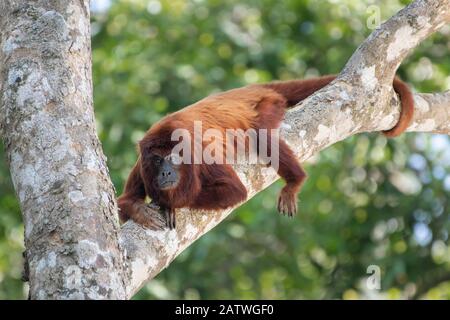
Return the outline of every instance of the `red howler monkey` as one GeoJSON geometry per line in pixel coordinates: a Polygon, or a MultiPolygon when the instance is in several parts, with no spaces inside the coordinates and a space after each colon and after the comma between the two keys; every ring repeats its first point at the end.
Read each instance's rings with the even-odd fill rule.
{"type": "MultiPolygon", "coordinates": [[[[204,129],[213,128],[223,131],[227,129],[278,129],[287,108],[296,104],[331,82],[336,77],[332,75],[311,79],[287,81],[253,85],[228,91],[210,96],[194,104],[167,116],[150,128],[139,144],[140,156],[131,172],[124,188],[124,192],[118,199],[121,221],[132,220],[150,229],[162,228],[165,222],[169,228],[175,228],[175,209],[185,207],[195,209],[216,210],[225,209],[245,200],[247,196],[247,190],[229,164],[174,164],[169,157],[176,142],[170,140],[174,129],[183,128],[192,133],[194,121],[201,121],[204,129]],[[165,217],[150,214],[151,208],[144,202],[147,195],[152,199],[152,203],[164,213],[165,217]]],[[[278,198],[278,212],[292,216],[297,212],[297,194],[306,177],[305,173],[293,152],[284,141],[279,140],[279,163],[277,172],[286,182],[278,198]]],[[[402,105],[402,109],[399,120],[395,127],[382,133],[389,137],[397,136],[405,130],[412,119],[414,106],[412,94],[408,86],[397,78],[393,82],[393,87],[400,97],[402,105]]]]}

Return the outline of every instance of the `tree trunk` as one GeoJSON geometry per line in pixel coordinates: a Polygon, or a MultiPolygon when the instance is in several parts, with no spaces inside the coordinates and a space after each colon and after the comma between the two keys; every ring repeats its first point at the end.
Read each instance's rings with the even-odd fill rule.
{"type": "Polygon", "coordinates": [[[109,177],[105,159],[96,132],[93,108],[91,62],[89,1],[67,0],[56,1],[2,0],[0,5],[1,19],[1,99],[0,124],[13,181],[20,203],[25,225],[25,243],[29,267],[30,295],[32,299],[99,299],[124,298],[124,265],[118,239],[119,226],[113,187],[109,177]]]}

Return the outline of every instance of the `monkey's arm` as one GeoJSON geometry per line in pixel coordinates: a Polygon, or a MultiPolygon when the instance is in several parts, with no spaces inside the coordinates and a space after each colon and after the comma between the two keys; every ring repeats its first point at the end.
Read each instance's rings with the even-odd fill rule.
{"type": "Polygon", "coordinates": [[[191,206],[193,209],[218,210],[228,208],[237,204],[243,201],[247,198],[247,190],[231,166],[226,164],[212,164],[207,166],[207,174],[203,176],[202,188],[195,201],[191,206]]]}
{"type": "Polygon", "coordinates": [[[140,159],[139,157],[126,182],[123,194],[118,198],[119,214],[121,221],[124,222],[130,219],[150,229],[163,229],[165,224],[163,217],[154,205],[146,205],[145,200],[146,194],[144,185],[140,173],[140,159]]]}
{"type": "Polygon", "coordinates": [[[297,194],[299,191],[306,178],[306,174],[298,160],[291,149],[289,147],[284,141],[280,140],[279,143],[279,164],[277,170],[278,175],[285,180],[286,184],[281,191],[278,200],[278,211],[283,214],[286,214],[291,217],[297,213],[297,194]]]}

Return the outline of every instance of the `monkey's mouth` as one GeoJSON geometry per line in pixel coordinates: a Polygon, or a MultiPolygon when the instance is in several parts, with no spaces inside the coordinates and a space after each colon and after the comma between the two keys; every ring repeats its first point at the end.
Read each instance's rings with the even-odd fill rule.
{"type": "Polygon", "coordinates": [[[162,183],[160,183],[160,189],[163,190],[170,189],[176,186],[177,182],[178,181],[166,181],[162,183]]]}

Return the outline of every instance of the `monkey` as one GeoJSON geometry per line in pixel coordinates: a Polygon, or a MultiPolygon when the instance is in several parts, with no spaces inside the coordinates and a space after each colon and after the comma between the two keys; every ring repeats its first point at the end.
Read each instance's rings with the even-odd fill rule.
{"type": "MultiPolygon", "coordinates": [[[[335,79],[335,74],[309,79],[271,82],[263,84],[255,84],[212,95],[165,117],[151,127],[138,144],[139,157],[126,182],[123,194],[117,199],[122,223],[130,219],[150,229],[176,228],[175,209],[186,207],[195,209],[216,211],[234,206],[247,198],[247,190],[230,164],[175,163],[171,157],[171,152],[177,142],[171,140],[171,134],[176,129],[183,128],[192,134],[194,121],[201,121],[204,129],[213,128],[223,132],[228,128],[245,130],[250,129],[275,129],[279,128],[287,108],[294,106],[335,79]],[[145,199],[148,195],[152,203],[146,204],[145,199]],[[162,214],[150,214],[156,210],[162,214]]],[[[279,195],[277,209],[281,214],[292,216],[297,213],[297,195],[306,178],[306,174],[290,147],[281,138],[279,142],[279,164],[276,173],[286,182],[279,195]]],[[[382,132],[386,137],[394,137],[403,133],[412,120],[414,109],[413,95],[408,85],[396,77],[393,82],[393,88],[400,97],[402,107],[398,123],[391,129],[382,132]]]]}

